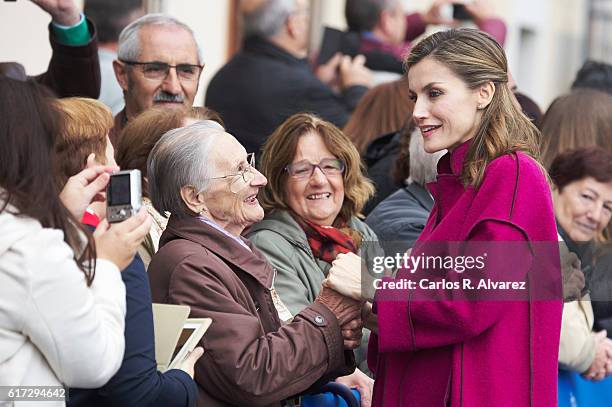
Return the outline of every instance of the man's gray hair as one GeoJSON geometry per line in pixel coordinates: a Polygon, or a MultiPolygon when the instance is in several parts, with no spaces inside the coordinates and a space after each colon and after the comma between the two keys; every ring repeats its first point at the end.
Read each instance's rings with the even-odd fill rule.
{"type": "Polygon", "coordinates": [[[262,4],[254,10],[248,13],[243,13],[242,17],[244,33],[245,37],[249,37],[256,36],[266,38],[272,37],[279,33],[290,15],[294,12],[296,7],[295,0],[265,0],[262,4]]]}
{"type": "Polygon", "coordinates": [[[168,212],[177,216],[187,215],[188,209],[182,199],[180,192],[183,186],[192,186],[199,192],[207,189],[211,172],[215,169],[211,163],[210,156],[214,142],[219,135],[225,132],[224,128],[217,122],[210,120],[202,120],[185,127],[174,129],[167,132],[161,137],[150,152],[147,162],[147,168],[149,192],[154,208],[161,214],[168,212]]]}
{"type": "Polygon", "coordinates": [[[119,37],[118,44],[118,57],[120,60],[137,61],[140,56],[141,52],[140,36],[139,34],[141,29],[146,26],[171,26],[181,28],[190,33],[196,43],[198,63],[202,65],[201,49],[195,36],[192,30],[189,26],[177,19],[171,16],[163,14],[156,13],[154,14],[148,14],[141,17],[131,23],[123,29],[119,37]]]}
{"type": "Polygon", "coordinates": [[[410,171],[409,183],[413,182],[423,186],[427,183],[435,180],[437,175],[437,163],[441,156],[445,154],[447,150],[442,150],[435,153],[427,153],[424,149],[424,141],[419,129],[415,129],[411,135],[409,147],[409,155],[410,159],[409,163],[410,171]]]}

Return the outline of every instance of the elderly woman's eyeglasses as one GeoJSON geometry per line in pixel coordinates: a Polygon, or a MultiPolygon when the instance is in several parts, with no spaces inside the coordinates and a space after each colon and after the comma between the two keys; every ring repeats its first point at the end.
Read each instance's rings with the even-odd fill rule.
{"type": "Polygon", "coordinates": [[[304,179],[309,178],[313,175],[315,168],[319,168],[325,175],[338,175],[343,173],[345,169],[345,164],[343,160],[339,159],[333,159],[330,158],[321,160],[318,164],[313,164],[305,160],[296,163],[290,164],[285,167],[285,171],[287,171],[291,177],[298,179],[304,179]]]}
{"type": "Polygon", "coordinates": [[[210,180],[217,179],[222,179],[234,177],[235,179],[230,182],[230,191],[233,193],[237,193],[254,180],[255,174],[254,170],[255,168],[255,153],[248,153],[246,159],[247,165],[237,173],[216,177],[207,178],[210,180]]]}
{"type": "Polygon", "coordinates": [[[171,68],[174,68],[179,79],[187,81],[194,81],[198,80],[201,72],[202,72],[204,65],[184,64],[172,65],[162,62],[142,62],[126,60],[119,60],[126,65],[138,66],[142,67],[142,71],[145,78],[156,80],[162,80],[166,78],[171,68]]]}

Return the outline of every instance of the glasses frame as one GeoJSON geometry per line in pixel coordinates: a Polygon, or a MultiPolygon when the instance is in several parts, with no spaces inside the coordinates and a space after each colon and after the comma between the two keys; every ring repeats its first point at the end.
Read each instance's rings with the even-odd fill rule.
{"type": "Polygon", "coordinates": [[[155,61],[145,62],[136,61],[119,59],[119,61],[127,65],[132,66],[146,66],[151,64],[164,65],[168,67],[164,76],[159,78],[155,78],[147,77],[145,72],[143,70],[143,76],[148,79],[153,80],[163,80],[167,78],[170,72],[170,68],[174,68],[179,79],[179,80],[194,81],[194,82],[198,81],[200,77],[205,66],[205,64],[197,65],[199,64],[183,64],[171,65],[164,62],[155,61]],[[192,79],[181,77],[177,68],[181,66],[195,67],[199,68],[199,72],[196,78],[192,79]]]}
{"type": "MultiPolygon", "coordinates": [[[[247,161],[247,166],[240,172],[226,175],[222,176],[206,178],[208,180],[225,179],[225,178],[236,177],[240,175],[245,184],[249,184],[255,177],[255,172],[254,174],[255,166],[255,153],[248,153],[246,161],[247,161]]],[[[233,193],[237,193],[239,190],[234,191],[232,187],[235,183],[235,180],[230,182],[230,191],[233,193]]]]}
{"type": "Polygon", "coordinates": [[[294,164],[289,164],[283,168],[286,172],[290,175],[289,176],[295,179],[310,179],[313,175],[316,167],[325,175],[330,176],[338,175],[344,173],[346,169],[346,164],[343,159],[337,158],[325,158],[315,164],[308,162],[311,167],[311,172],[307,175],[303,175],[303,176],[292,174],[291,167],[294,164]],[[336,173],[330,174],[325,171],[321,166],[322,163],[329,160],[330,161],[337,161],[341,164],[341,168],[337,174],[336,173]]]}

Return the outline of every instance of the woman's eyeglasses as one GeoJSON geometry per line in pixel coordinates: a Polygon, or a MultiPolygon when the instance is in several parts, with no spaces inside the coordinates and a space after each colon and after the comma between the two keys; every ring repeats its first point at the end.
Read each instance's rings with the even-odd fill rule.
{"type": "Polygon", "coordinates": [[[223,179],[232,177],[236,178],[230,182],[230,191],[233,193],[237,193],[254,180],[255,174],[254,170],[255,168],[255,153],[249,153],[246,158],[247,164],[244,168],[237,173],[216,177],[207,178],[210,180],[217,179],[223,179]]]}
{"type": "Polygon", "coordinates": [[[156,80],[162,80],[166,78],[171,68],[174,68],[179,79],[187,81],[197,81],[203,69],[204,65],[184,64],[172,65],[162,62],[142,62],[126,60],[120,60],[123,64],[134,66],[140,66],[145,77],[146,78],[156,80]]]}
{"type": "Polygon", "coordinates": [[[330,158],[321,160],[318,164],[313,164],[305,160],[295,163],[287,165],[284,169],[288,172],[291,177],[298,179],[305,179],[309,178],[313,175],[315,168],[319,168],[325,175],[330,175],[330,176],[342,174],[345,169],[345,164],[343,160],[339,159],[333,159],[330,158]]]}

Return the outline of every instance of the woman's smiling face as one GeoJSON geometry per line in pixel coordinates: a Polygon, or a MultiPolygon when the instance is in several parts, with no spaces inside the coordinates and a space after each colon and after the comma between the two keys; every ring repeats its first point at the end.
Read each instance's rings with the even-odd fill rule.
{"type": "MultiPolygon", "coordinates": [[[[344,183],[343,174],[332,175],[324,174],[321,169],[315,167],[311,177],[300,179],[288,175],[286,183],[286,200],[289,207],[299,216],[314,223],[325,226],[331,226],[341,210],[344,199],[344,183]]],[[[291,164],[305,161],[311,164],[318,164],[325,159],[337,159],[326,146],[323,139],[319,134],[312,132],[300,137],[296,148],[296,152],[291,164]]]]}
{"type": "Polygon", "coordinates": [[[416,103],[413,112],[413,121],[419,128],[424,139],[424,148],[429,154],[445,149],[451,151],[456,147],[474,136],[480,122],[481,113],[478,108],[482,101],[479,94],[479,89],[473,90],[468,88],[464,81],[443,64],[430,57],[427,57],[410,68],[408,78],[411,99],[416,103]]]}
{"type": "Polygon", "coordinates": [[[590,176],[567,184],[561,191],[555,189],[553,194],[555,215],[558,222],[571,239],[577,242],[585,242],[594,240],[609,223],[612,216],[612,183],[601,183],[590,176]]]}

